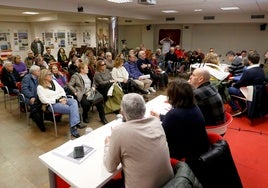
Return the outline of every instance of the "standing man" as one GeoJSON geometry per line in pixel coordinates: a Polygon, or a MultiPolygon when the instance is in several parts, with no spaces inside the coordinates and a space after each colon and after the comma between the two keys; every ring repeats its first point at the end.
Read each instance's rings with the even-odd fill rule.
{"type": "Polygon", "coordinates": [[[162,50],[163,54],[167,54],[165,53],[169,52],[171,45],[175,42],[168,36],[166,37],[161,40],[160,39],[160,44],[162,44],[162,50]]]}
{"type": "Polygon", "coordinates": [[[160,187],[162,186],[173,177],[173,171],[170,163],[169,150],[166,139],[165,133],[160,121],[154,117],[143,118],[146,110],[145,103],[141,95],[135,93],[131,93],[123,96],[121,104],[121,112],[126,122],[119,125],[113,128],[111,136],[105,138],[104,157],[104,163],[108,171],[111,172],[115,171],[120,163],[122,164],[124,176],[124,183],[125,187],[144,187],[149,188],[160,187]]]}
{"type": "Polygon", "coordinates": [[[193,72],[188,81],[194,88],[194,94],[197,104],[201,111],[205,119],[206,125],[217,125],[221,124],[225,122],[225,118],[224,107],[222,99],[216,88],[210,84],[210,73],[206,70],[202,68],[198,68],[193,71],[193,72]]]}
{"type": "Polygon", "coordinates": [[[31,49],[34,53],[34,56],[36,56],[40,54],[43,55],[44,50],[44,46],[42,42],[40,41],[39,37],[35,37],[34,41],[31,43],[31,49]]]}

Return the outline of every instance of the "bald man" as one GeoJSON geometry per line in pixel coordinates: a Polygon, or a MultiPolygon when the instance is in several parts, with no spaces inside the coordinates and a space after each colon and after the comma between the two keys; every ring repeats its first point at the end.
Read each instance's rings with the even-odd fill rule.
{"type": "Polygon", "coordinates": [[[206,70],[202,68],[198,68],[193,71],[193,72],[188,81],[194,88],[194,93],[197,104],[199,107],[205,119],[206,123],[206,125],[217,125],[221,124],[225,122],[225,118],[224,107],[222,99],[216,88],[210,84],[210,73],[206,70]]]}

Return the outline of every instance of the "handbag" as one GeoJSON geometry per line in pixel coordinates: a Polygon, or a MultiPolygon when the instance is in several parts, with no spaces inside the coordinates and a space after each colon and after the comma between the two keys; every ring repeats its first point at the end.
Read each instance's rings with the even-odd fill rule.
{"type": "Polygon", "coordinates": [[[87,100],[91,102],[93,103],[91,104],[96,104],[103,101],[104,99],[101,93],[100,94],[97,90],[93,91],[92,89],[88,92],[87,93],[87,100]]]}

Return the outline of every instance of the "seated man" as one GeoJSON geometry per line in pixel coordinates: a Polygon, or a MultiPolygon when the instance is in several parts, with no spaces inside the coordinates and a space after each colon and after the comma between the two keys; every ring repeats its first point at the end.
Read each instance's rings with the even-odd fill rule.
{"type": "Polygon", "coordinates": [[[50,47],[46,47],[46,53],[44,55],[44,62],[45,60],[48,65],[50,62],[56,62],[56,60],[52,54],[51,53],[51,48],[50,47]]]}
{"type": "Polygon", "coordinates": [[[207,70],[200,68],[196,68],[193,72],[188,82],[195,88],[194,90],[194,94],[197,104],[199,107],[205,119],[206,125],[218,125],[224,123],[225,121],[224,105],[223,104],[222,99],[216,88],[210,84],[210,74],[207,70]]]}
{"type": "Polygon", "coordinates": [[[40,67],[36,65],[32,65],[29,70],[29,74],[28,74],[23,78],[22,83],[22,94],[24,94],[26,104],[29,105],[30,109],[30,117],[37,125],[42,132],[45,132],[46,130],[45,126],[44,126],[42,110],[41,109],[41,103],[38,99],[37,92],[38,81],[38,77],[40,73],[40,67]]]}
{"type": "Polygon", "coordinates": [[[248,57],[249,65],[246,70],[244,70],[242,77],[237,82],[232,84],[232,86],[228,88],[228,91],[231,96],[230,104],[230,105],[232,109],[232,115],[235,116],[239,115],[243,112],[246,111],[245,103],[244,103],[239,100],[238,101],[240,105],[240,108],[235,101],[234,97],[232,97],[232,95],[238,96],[240,97],[244,97],[244,96],[240,90],[240,87],[244,87],[254,85],[263,85],[265,80],[265,75],[263,70],[259,65],[260,55],[255,51],[251,51],[253,52],[249,52],[248,57]]]}
{"type": "Polygon", "coordinates": [[[138,84],[140,88],[146,91],[149,89],[153,81],[147,78],[143,79],[143,77],[142,79],[143,73],[141,73],[138,67],[136,62],[136,58],[134,54],[130,54],[129,57],[129,61],[127,61],[124,65],[125,68],[129,74],[129,78],[134,80],[136,84],[138,84]]]}
{"type": "Polygon", "coordinates": [[[4,86],[7,86],[9,93],[10,94],[19,94],[19,87],[21,79],[21,78],[18,72],[15,70],[11,61],[6,60],[3,65],[2,71],[1,80],[4,86]]]}
{"type": "Polygon", "coordinates": [[[112,172],[116,170],[117,166],[121,163],[123,168],[125,187],[144,187],[149,188],[160,187],[162,186],[173,177],[173,171],[170,163],[169,150],[167,145],[166,138],[163,128],[159,120],[155,117],[143,118],[146,110],[145,103],[141,95],[135,93],[131,93],[123,96],[121,104],[121,110],[123,117],[127,123],[123,123],[113,128],[111,136],[105,139],[104,158],[104,163],[108,171],[112,172]]]}

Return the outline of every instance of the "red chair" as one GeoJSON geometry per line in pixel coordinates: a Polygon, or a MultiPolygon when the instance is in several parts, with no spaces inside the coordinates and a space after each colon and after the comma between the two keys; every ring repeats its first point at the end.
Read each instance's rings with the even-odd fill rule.
{"type": "Polygon", "coordinates": [[[233,118],[231,114],[226,112],[225,111],[226,122],[222,124],[213,126],[206,126],[206,129],[207,133],[212,133],[210,132],[216,133],[222,136],[224,135],[227,130],[228,125],[230,125],[230,124],[233,120],[233,118]]]}
{"type": "Polygon", "coordinates": [[[208,134],[209,143],[212,144],[213,144],[219,141],[219,140],[223,140],[223,137],[220,135],[216,133],[210,132],[208,134]]]}

